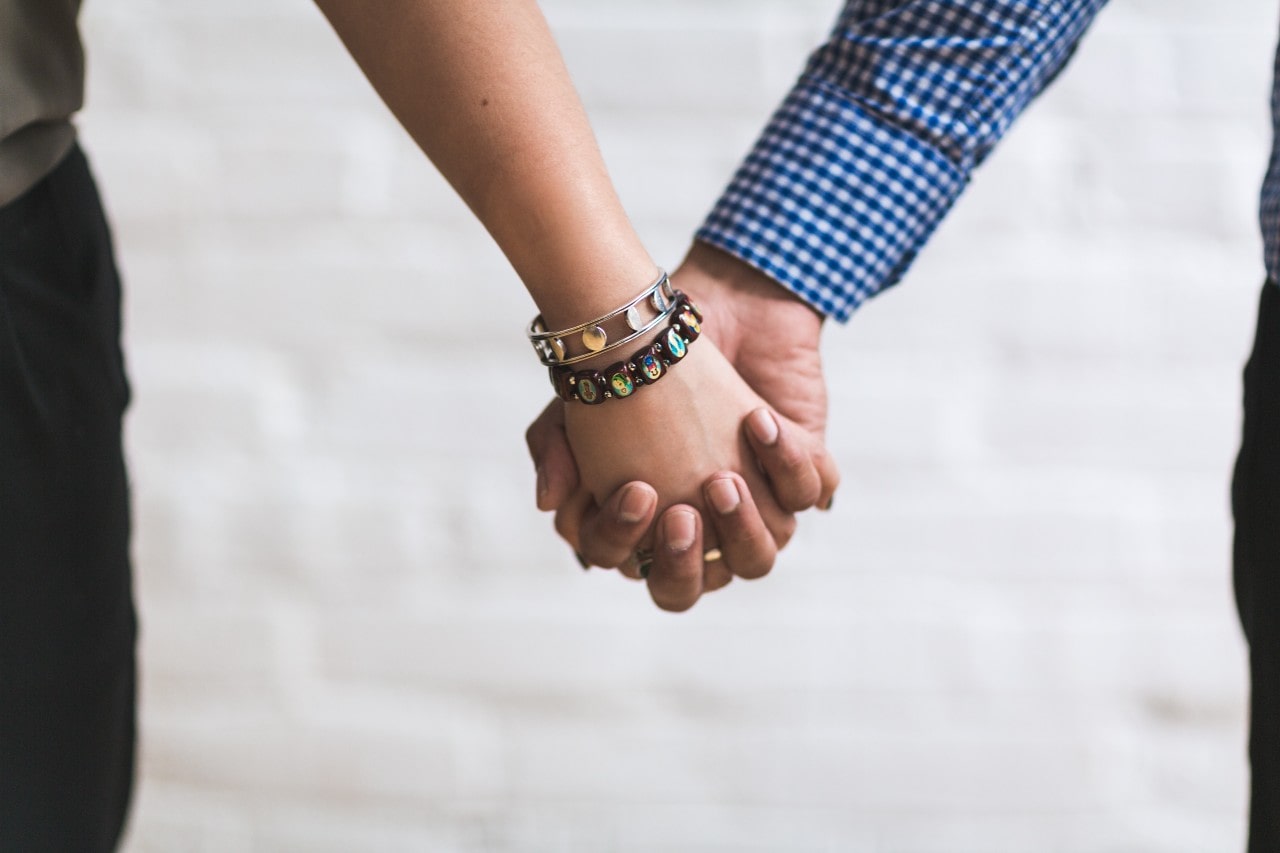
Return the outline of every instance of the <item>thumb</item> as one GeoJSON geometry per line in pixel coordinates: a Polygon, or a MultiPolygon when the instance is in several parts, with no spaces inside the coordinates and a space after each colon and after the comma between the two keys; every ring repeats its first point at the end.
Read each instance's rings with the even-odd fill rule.
{"type": "Polygon", "coordinates": [[[839,473],[834,460],[823,443],[802,427],[763,406],[750,413],[745,423],[749,443],[769,480],[770,488],[777,503],[788,512],[798,512],[814,506],[827,507],[839,482],[839,473]]]}

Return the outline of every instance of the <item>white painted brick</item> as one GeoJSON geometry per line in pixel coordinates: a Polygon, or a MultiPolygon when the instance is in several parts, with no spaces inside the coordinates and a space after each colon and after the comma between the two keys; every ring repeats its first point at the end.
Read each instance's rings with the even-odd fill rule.
{"type": "MultiPolygon", "coordinates": [[[[91,77],[83,134],[112,212],[128,289],[128,339],[136,396],[128,433],[135,485],[144,678],[141,783],[128,850],[879,851],[925,853],[1197,851],[1239,846],[1244,820],[1244,655],[1230,597],[1227,485],[1239,427],[1239,379],[1261,276],[1255,198],[1271,136],[1266,110],[1277,11],[1271,0],[1226,4],[1141,0],[1109,4],[1066,73],[1009,135],[903,284],[824,337],[832,400],[830,442],[845,471],[834,512],[801,518],[801,533],[766,580],[734,583],[683,617],[657,613],[641,587],[600,569],[584,574],[532,505],[533,475],[520,435],[548,395],[518,333],[533,309],[501,254],[378,102],[314,7],[274,1],[197,6],[117,0],[85,9],[91,77]]],[[[546,2],[623,199],[652,253],[670,265],[837,11],[828,0],[546,2]]]]}

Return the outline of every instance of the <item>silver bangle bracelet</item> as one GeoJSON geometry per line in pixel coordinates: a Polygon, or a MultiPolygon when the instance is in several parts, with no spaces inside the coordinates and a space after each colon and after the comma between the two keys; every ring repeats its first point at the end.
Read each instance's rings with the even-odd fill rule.
{"type": "Polygon", "coordinates": [[[672,300],[662,313],[655,316],[650,322],[623,338],[609,343],[599,350],[588,352],[556,361],[540,359],[544,365],[550,366],[575,364],[618,348],[635,341],[665,322],[672,316],[678,307],[678,302],[672,300]]]}
{"type": "Polygon", "coordinates": [[[541,362],[548,365],[573,363],[601,352],[634,338],[633,334],[652,329],[656,321],[655,317],[645,318],[644,311],[650,308],[661,318],[673,305],[675,292],[665,271],[660,271],[658,278],[636,297],[620,308],[587,322],[562,330],[548,332],[541,314],[534,318],[527,330],[528,337],[541,362]],[[623,337],[613,341],[619,334],[623,337]],[[577,349],[580,342],[582,350],[577,349]]]}

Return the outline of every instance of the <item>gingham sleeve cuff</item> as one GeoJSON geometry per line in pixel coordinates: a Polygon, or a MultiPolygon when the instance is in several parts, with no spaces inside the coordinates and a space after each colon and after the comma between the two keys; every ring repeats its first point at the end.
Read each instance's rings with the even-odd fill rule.
{"type": "Polygon", "coordinates": [[[805,75],[781,105],[695,237],[725,251],[763,271],[828,316],[845,322],[860,304],[899,279],[965,186],[968,173],[929,142],[867,111],[837,87],[805,75]]]}

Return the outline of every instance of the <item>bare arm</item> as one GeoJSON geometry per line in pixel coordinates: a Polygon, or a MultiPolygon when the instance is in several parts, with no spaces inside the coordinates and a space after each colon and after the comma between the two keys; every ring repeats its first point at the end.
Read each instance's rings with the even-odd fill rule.
{"type": "MultiPolygon", "coordinates": [[[[656,268],[630,224],[613,189],[583,109],[541,13],[533,0],[383,0],[376,4],[339,0],[316,0],[387,105],[497,241],[552,328],[571,326],[623,305],[652,280],[656,268]]],[[[581,472],[580,504],[586,507],[641,477],[652,486],[636,519],[661,518],[671,559],[657,559],[648,587],[658,605],[673,610],[691,606],[705,586],[701,546],[718,544],[713,530],[704,538],[698,514],[705,502],[700,483],[727,475],[743,485],[743,542],[725,542],[726,562],[742,574],[761,575],[772,562],[774,542],[786,543],[795,521],[771,496],[770,484],[754,464],[741,427],[745,417],[763,404],[708,339],[690,352],[670,378],[625,403],[565,408],[564,436],[581,472]]]]}
{"type": "Polygon", "coordinates": [[[552,328],[566,326],[606,312],[627,301],[653,278],[656,267],[635,233],[613,189],[587,118],[538,6],[531,0],[385,0],[374,3],[346,0],[316,1],[389,108],[489,231],[512,264],[552,328]]]}

